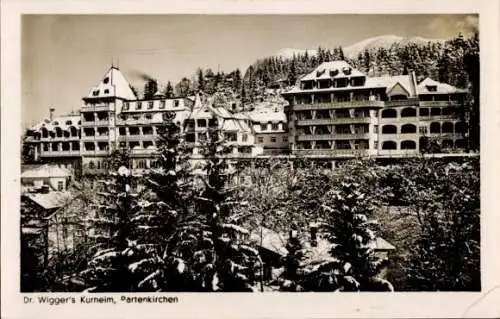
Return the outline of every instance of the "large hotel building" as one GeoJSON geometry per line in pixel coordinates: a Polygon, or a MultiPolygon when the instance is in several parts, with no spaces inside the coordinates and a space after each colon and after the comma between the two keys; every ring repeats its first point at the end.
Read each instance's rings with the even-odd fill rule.
{"type": "MultiPolygon", "coordinates": [[[[429,140],[437,141],[444,152],[462,152],[466,145],[465,137],[467,126],[463,119],[463,107],[466,91],[428,78],[418,83],[415,74],[381,77],[369,77],[342,61],[324,62],[310,73],[300,79],[298,86],[281,94],[289,103],[284,109],[278,106],[244,113],[233,113],[222,107],[213,105],[210,97],[180,98],[166,98],[157,92],[152,100],[139,99],[118,67],[111,67],[101,80],[83,99],[79,115],[57,116],[52,115],[29,129],[25,142],[34,144],[35,158],[42,161],[70,165],[83,174],[101,174],[107,170],[107,158],[113,150],[124,147],[131,149],[134,169],[141,171],[155,166],[157,128],[162,123],[165,112],[173,111],[176,115],[174,121],[186,129],[186,141],[195,144],[207,138],[207,128],[218,127],[223,131],[226,139],[233,147],[232,157],[241,158],[282,155],[301,156],[331,160],[358,157],[401,157],[418,155],[429,140]]],[[[196,146],[192,156],[197,157],[196,146]]]]}

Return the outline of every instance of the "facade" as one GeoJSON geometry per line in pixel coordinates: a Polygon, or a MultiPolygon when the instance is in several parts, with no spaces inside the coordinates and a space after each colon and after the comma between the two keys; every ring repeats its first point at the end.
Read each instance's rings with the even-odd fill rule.
{"type": "Polygon", "coordinates": [[[463,107],[466,91],[428,78],[418,83],[414,74],[380,77],[369,77],[355,69],[343,60],[324,63],[302,78],[299,86],[280,94],[285,100],[278,96],[271,107],[258,108],[250,112],[232,112],[214,102],[214,98],[199,94],[194,98],[166,98],[158,91],[151,100],[139,99],[119,68],[111,67],[100,81],[83,99],[79,114],[54,117],[52,108],[49,117],[31,128],[25,141],[33,146],[36,160],[72,167],[77,174],[92,175],[105,173],[108,168],[107,158],[117,148],[127,148],[131,150],[133,169],[139,173],[155,166],[157,130],[167,112],[175,112],[174,121],[185,130],[186,140],[194,145],[193,158],[200,156],[197,146],[204,141],[210,128],[219,128],[233,147],[230,156],[236,158],[280,155],[319,158],[330,160],[357,157],[395,157],[416,156],[425,152],[430,143],[437,144],[443,153],[463,152],[466,147],[467,124],[464,120],[463,107]]]}
{"type": "Polygon", "coordinates": [[[46,164],[42,165],[36,165],[28,167],[22,167],[21,178],[21,184],[24,189],[28,191],[38,191],[45,185],[56,191],[62,191],[67,190],[70,182],[74,174],[73,173],[70,167],[64,167],[61,165],[55,165],[46,164]]]}
{"type": "Polygon", "coordinates": [[[418,84],[415,74],[381,77],[369,77],[352,67],[344,61],[324,62],[300,80],[300,85],[282,95],[290,102],[287,111],[289,131],[289,146],[292,154],[315,157],[342,158],[359,156],[394,157],[414,156],[422,153],[429,140],[437,140],[444,151],[464,151],[467,124],[461,118],[466,91],[427,78],[418,84]]]}

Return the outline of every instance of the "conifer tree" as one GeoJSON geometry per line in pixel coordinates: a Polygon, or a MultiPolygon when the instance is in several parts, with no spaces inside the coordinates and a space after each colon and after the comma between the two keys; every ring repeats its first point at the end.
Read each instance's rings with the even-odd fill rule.
{"type": "Polygon", "coordinates": [[[168,98],[172,98],[174,95],[174,90],[172,85],[170,81],[168,81],[166,86],[165,93],[165,97],[168,98]]]}

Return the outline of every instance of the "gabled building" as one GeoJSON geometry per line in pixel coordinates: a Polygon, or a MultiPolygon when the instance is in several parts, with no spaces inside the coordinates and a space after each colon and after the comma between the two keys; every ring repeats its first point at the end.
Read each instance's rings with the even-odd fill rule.
{"type": "Polygon", "coordinates": [[[282,95],[290,102],[286,112],[290,134],[289,144],[292,154],[302,156],[330,158],[346,158],[358,156],[394,157],[401,156],[415,156],[424,151],[429,138],[440,140],[443,150],[461,152],[465,147],[466,124],[462,119],[463,105],[467,91],[428,79],[418,83],[415,74],[381,77],[370,77],[355,69],[343,60],[323,63],[300,80],[300,84],[282,95]]]}

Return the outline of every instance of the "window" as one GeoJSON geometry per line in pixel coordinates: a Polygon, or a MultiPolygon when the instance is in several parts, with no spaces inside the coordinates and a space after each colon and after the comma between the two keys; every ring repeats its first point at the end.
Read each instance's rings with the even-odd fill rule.
{"type": "Polygon", "coordinates": [[[283,136],[282,142],[283,141],[284,142],[288,142],[288,136],[283,136]]]}
{"type": "Polygon", "coordinates": [[[138,101],[140,102],[137,102],[136,110],[137,109],[138,110],[142,109],[142,102],[138,101]]]}
{"type": "Polygon", "coordinates": [[[382,145],[382,149],[385,150],[395,150],[397,149],[397,145],[396,142],[392,141],[384,141],[382,145]]]}
{"type": "Polygon", "coordinates": [[[109,77],[105,77],[103,80],[104,85],[105,84],[108,84],[109,80],[109,77]]]}
{"type": "Polygon", "coordinates": [[[105,89],[104,92],[104,94],[109,94],[109,89],[105,89]]]}
{"type": "Polygon", "coordinates": [[[154,104],[153,105],[153,101],[149,101],[148,104],[148,109],[152,109],[154,104]]]}
{"type": "Polygon", "coordinates": [[[94,90],[92,93],[93,96],[98,96],[99,94],[99,90],[94,90]]]}
{"type": "Polygon", "coordinates": [[[422,116],[429,116],[429,109],[427,108],[420,108],[419,111],[419,115],[422,116]]]}
{"type": "Polygon", "coordinates": [[[226,134],[226,139],[229,141],[237,141],[237,134],[232,132],[230,133],[226,133],[225,136],[226,134]]]}
{"type": "Polygon", "coordinates": [[[65,124],[69,126],[73,125],[72,124],[72,122],[73,121],[69,120],[68,121],[67,120],[65,124]]]}
{"type": "Polygon", "coordinates": [[[270,140],[272,143],[276,143],[276,137],[274,136],[273,135],[270,139],[270,140]]]}
{"type": "Polygon", "coordinates": [[[267,124],[260,124],[261,130],[261,131],[265,131],[267,128],[267,124]]]}
{"type": "Polygon", "coordinates": [[[384,118],[396,118],[397,116],[397,111],[394,109],[384,109],[382,112],[381,117],[384,118]]]}
{"type": "Polygon", "coordinates": [[[188,134],[186,134],[186,142],[195,142],[195,135],[192,133],[188,134]]]}
{"type": "Polygon", "coordinates": [[[427,85],[426,87],[428,91],[432,92],[436,92],[437,90],[437,86],[435,85],[427,85]]]}
{"type": "Polygon", "coordinates": [[[446,139],[442,141],[442,146],[444,149],[448,149],[453,148],[453,140],[446,139]]]}
{"type": "Polygon", "coordinates": [[[174,106],[177,107],[179,106],[179,100],[174,100],[174,106]]]}
{"type": "Polygon", "coordinates": [[[416,149],[416,145],[415,141],[410,140],[406,140],[401,142],[401,149],[416,149]]]}
{"type": "Polygon", "coordinates": [[[466,131],[466,124],[463,122],[457,122],[455,125],[455,132],[458,133],[465,133],[466,131]]]}
{"type": "Polygon", "coordinates": [[[48,152],[49,150],[49,143],[44,143],[43,146],[43,150],[48,152]]]}
{"type": "Polygon", "coordinates": [[[203,127],[203,128],[207,126],[206,120],[204,119],[198,119],[197,122],[197,126],[199,127],[203,127]]]}
{"type": "Polygon", "coordinates": [[[58,187],[57,185],[58,191],[62,191],[64,188],[64,182],[62,181],[58,181],[58,187]]]}
{"type": "Polygon", "coordinates": [[[264,142],[264,138],[262,137],[258,137],[258,143],[263,143],[264,142]]]}
{"type": "Polygon", "coordinates": [[[272,126],[272,130],[274,131],[278,130],[278,123],[273,123],[272,126]]]}
{"type": "Polygon", "coordinates": [[[396,134],[397,132],[397,127],[394,125],[384,125],[382,128],[382,134],[396,134]]]}
{"type": "Polygon", "coordinates": [[[436,122],[432,122],[434,123],[431,123],[430,128],[430,133],[441,133],[441,130],[440,123],[436,122]]]}
{"type": "Polygon", "coordinates": [[[442,124],[442,133],[453,133],[454,127],[453,123],[449,122],[446,122],[442,124]]]}
{"type": "Polygon", "coordinates": [[[95,165],[93,161],[90,161],[88,165],[89,169],[94,169],[95,167],[95,165]]]}
{"type": "Polygon", "coordinates": [[[247,134],[243,134],[242,137],[242,141],[245,142],[248,140],[248,135],[247,134]]]}
{"type": "Polygon", "coordinates": [[[416,126],[412,124],[403,124],[401,128],[401,133],[405,134],[410,133],[416,133],[416,126]]]}
{"type": "Polygon", "coordinates": [[[419,129],[419,133],[422,134],[426,134],[428,131],[426,126],[420,126],[419,129]]]}
{"type": "Polygon", "coordinates": [[[119,135],[121,136],[125,136],[126,134],[126,128],[124,127],[119,127],[119,135]]]}
{"type": "Polygon", "coordinates": [[[129,106],[129,102],[125,102],[123,108],[125,110],[129,110],[130,104],[129,106]]]}
{"type": "Polygon", "coordinates": [[[440,116],[441,114],[441,108],[437,107],[435,107],[431,109],[431,116],[440,116]]]}
{"type": "Polygon", "coordinates": [[[150,114],[146,114],[145,117],[145,119],[150,120],[152,119],[152,115],[150,114]]]}
{"type": "Polygon", "coordinates": [[[160,103],[160,109],[164,109],[166,106],[166,101],[165,100],[161,100],[160,103]]]}
{"type": "Polygon", "coordinates": [[[416,109],[412,108],[404,108],[401,113],[401,117],[415,117],[416,115],[416,109]]]}

